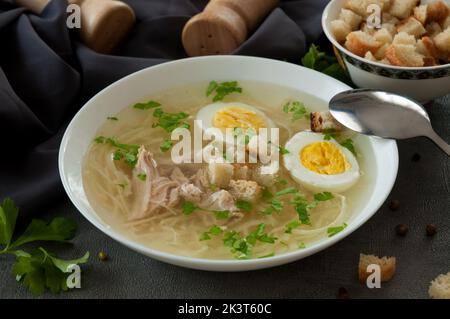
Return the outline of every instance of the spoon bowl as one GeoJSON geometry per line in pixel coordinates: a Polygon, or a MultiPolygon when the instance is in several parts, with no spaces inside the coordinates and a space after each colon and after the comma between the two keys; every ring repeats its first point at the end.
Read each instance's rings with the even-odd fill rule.
{"type": "Polygon", "coordinates": [[[434,142],[446,153],[450,156],[450,146],[436,134],[432,127],[429,116],[424,108],[418,102],[406,97],[392,93],[368,89],[357,89],[343,92],[338,94],[332,98],[329,104],[329,108],[332,115],[338,122],[349,129],[362,134],[392,139],[406,139],[421,136],[426,136],[434,142]]]}

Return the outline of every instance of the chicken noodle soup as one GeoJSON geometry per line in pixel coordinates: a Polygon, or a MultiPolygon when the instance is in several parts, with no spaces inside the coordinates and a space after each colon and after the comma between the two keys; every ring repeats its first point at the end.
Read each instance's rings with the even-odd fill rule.
{"type": "MultiPolygon", "coordinates": [[[[292,89],[259,82],[213,82],[199,83],[160,92],[135,105],[125,106],[120,113],[111,115],[100,128],[85,157],[83,165],[83,184],[90,203],[104,222],[136,241],[153,248],[179,255],[215,259],[244,259],[268,257],[311,246],[315,242],[338,233],[346,226],[370,197],[376,173],[370,161],[372,157],[367,137],[350,134],[337,125],[327,112],[325,102],[292,89]],[[178,142],[171,139],[172,133],[179,128],[188,129],[194,137],[194,131],[215,128],[221,130],[232,129],[234,137],[241,139],[247,160],[240,163],[229,158],[237,151],[222,140],[201,141],[200,149],[212,148],[224,150],[216,156],[223,161],[181,163],[173,164],[172,153],[178,142]],[[279,128],[278,141],[266,140],[266,146],[279,155],[275,163],[262,163],[256,154],[256,162],[250,162],[252,143],[261,128],[279,128]]],[[[193,141],[191,157],[196,155],[193,141]]]]}

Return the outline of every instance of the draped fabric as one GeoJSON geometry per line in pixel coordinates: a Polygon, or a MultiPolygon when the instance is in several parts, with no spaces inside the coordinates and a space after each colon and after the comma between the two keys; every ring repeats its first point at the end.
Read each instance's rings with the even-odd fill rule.
{"type": "MultiPolygon", "coordinates": [[[[207,2],[203,0],[125,0],[136,12],[137,23],[123,44],[110,55],[98,54],[80,43],[76,30],[69,30],[66,26],[66,2],[62,0],[53,0],[39,17],[8,2],[0,2],[0,136],[1,140],[0,155],[0,200],[8,195],[22,208],[23,216],[30,217],[38,215],[49,205],[64,195],[58,172],[57,158],[60,141],[66,127],[72,117],[85,102],[99,91],[120,78],[144,68],[171,60],[187,57],[180,41],[182,28],[189,18],[201,11],[207,2]]],[[[322,32],[320,22],[322,12],[328,0],[282,0],[278,6],[233,54],[257,56],[290,61],[298,64],[309,43],[317,41],[322,32]]]]}

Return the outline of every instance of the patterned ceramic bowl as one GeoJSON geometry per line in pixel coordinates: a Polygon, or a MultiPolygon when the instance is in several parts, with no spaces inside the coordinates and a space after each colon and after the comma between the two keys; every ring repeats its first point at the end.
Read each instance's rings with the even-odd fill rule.
{"type": "Polygon", "coordinates": [[[338,18],[340,12],[346,0],[332,0],[325,9],[322,18],[322,25],[326,35],[333,45],[337,56],[342,66],[346,69],[355,85],[361,88],[365,88],[378,89],[397,93],[411,97],[419,101],[429,101],[439,97],[450,93],[450,64],[437,66],[416,68],[412,67],[403,67],[391,66],[376,62],[373,62],[356,55],[349,51],[335,40],[330,28],[330,22],[338,18]]]}

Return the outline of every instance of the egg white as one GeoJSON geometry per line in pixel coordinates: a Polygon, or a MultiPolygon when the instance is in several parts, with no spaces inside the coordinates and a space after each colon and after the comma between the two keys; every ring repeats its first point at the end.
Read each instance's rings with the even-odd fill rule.
{"type": "Polygon", "coordinates": [[[328,141],[337,147],[344,155],[351,167],[343,173],[331,175],[321,174],[310,170],[301,163],[299,156],[300,152],[307,146],[313,143],[324,141],[324,135],[307,131],[300,132],[295,135],[287,142],[285,147],[290,153],[283,155],[284,165],[296,182],[302,185],[309,190],[315,192],[322,192],[326,191],[339,193],[350,189],[359,180],[360,174],[359,165],[354,155],[347,149],[342,146],[334,140],[328,141]]]}
{"type": "Polygon", "coordinates": [[[200,127],[203,131],[209,128],[214,128],[213,122],[215,114],[222,109],[230,107],[236,107],[244,109],[253,112],[257,115],[264,120],[267,125],[267,128],[276,128],[275,123],[263,112],[257,108],[250,105],[238,102],[226,103],[220,102],[216,102],[218,103],[213,103],[205,106],[199,110],[196,116],[196,125],[200,127]]]}

